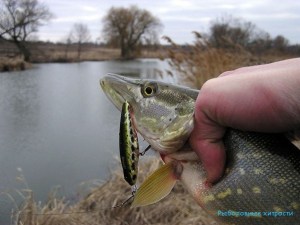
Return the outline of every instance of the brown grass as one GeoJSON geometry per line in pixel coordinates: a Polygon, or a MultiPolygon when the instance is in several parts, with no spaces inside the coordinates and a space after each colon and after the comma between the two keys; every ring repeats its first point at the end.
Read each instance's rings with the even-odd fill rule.
{"type": "Polygon", "coordinates": [[[44,44],[34,45],[32,48],[32,61],[37,63],[44,62],[65,62],[88,61],[96,61],[111,60],[119,58],[120,51],[117,49],[107,48],[94,45],[92,46],[83,46],[81,51],[80,58],[78,58],[77,46],[71,46],[67,47],[66,45],[44,44]]]}
{"type": "Polygon", "coordinates": [[[0,57],[0,72],[13,71],[25,70],[26,69],[31,68],[31,64],[28,63],[23,60],[22,57],[11,58],[5,57],[0,57]]]}
{"type": "MultiPolygon", "coordinates": [[[[81,53],[78,59],[77,45],[72,45],[68,46],[63,44],[48,44],[42,43],[40,44],[36,44],[31,47],[32,51],[32,61],[40,63],[41,62],[66,62],[89,61],[96,61],[111,60],[120,59],[120,49],[115,48],[111,48],[92,44],[88,45],[83,45],[81,53]]],[[[139,58],[158,58],[158,56],[160,51],[144,49],[140,51],[139,58]]]]}
{"type": "MultiPolygon", "coordinates": [[[[34,63],[62,62],[63,63],[83,61],[99,61],[120,59],[120,49],[103,46],[95,44],[83,44],[80,56],[78,59],[78,46],[75,44],[58,44],[43,42],[28,42],[27,45],[31,52],[31,62],[34,63]]],[[[25,63],[22,58],[20,53],[13,43],[0,41],[0,71],[4,71],[21,70],[28,68],[28,64],[25,63]]],[[[160,47],[160,49],[152,47],[153,48],[141,48],[138,55],[138,58],[157,58],[161,56],[163,51],[160,47]]]]}
{"type": "MultiPolygon", "coordinates": [[[[112,224],[116,225],[135,224],[143,225],[144,224],[152,224],[161,225],[165,224],[180,225],[191,224],[204,225],[216,225],[217,223],[212,219],[201,209],[184,189],[179,182],[170,195],[158,203],[149,206],[138,208],[131,208],[127,205],[117,208],[112,208],[113,206],[118,205],[125,201],[131,194],[131,189],[124,180],[119,166],[112,174],[110,179],[102,183],[91,189],[89,194],[79,201],[73,204],[69,204],[64,198],[58,198],[54,195],[50,198],[48,202],[44,204],[39,204],[34,200],[32,192],[28,191],[21,208],[14,216],[14,223],[20,225],[76,225],[80,224],[85,225],[93,225],[112,224]]],[[[157,158],[151,157],[144,157],[141,162],[139,174],[139,182],[141,182],[153,171],[160,166],[160,162],[157,158]]]]}
{"type": "MultiPolygon", "coordinates": [[[[255,55],[238,45],[228,40],[223,41],[227,41],[229,48],[215,48],[204,38],[197,32],[193,32],[195,36],[195,41],[193,45],[184,46],[180,46],[175,43],[168,37],[163,37],[173,46],[169,50],[166,57],[170,59],[170,66],[175,70],[180,83],[182,83],[193,88],[200,89],[204,82],[219,75],[224,72],[236,69],[240,67],[255,65],[272,62],[288,58],[292,56],[280,54],[277,52],[271,51],[267,52],[263,55],[255,55]]],[[[172,71],[168,71],[169,75],[175,76],[172,71]]]]}

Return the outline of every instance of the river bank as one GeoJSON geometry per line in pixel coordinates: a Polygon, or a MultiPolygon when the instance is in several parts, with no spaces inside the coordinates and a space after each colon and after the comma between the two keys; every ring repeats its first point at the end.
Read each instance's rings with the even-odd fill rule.
{"type": "MultiPolygon", "coordinates": [[[[23,58],[19,56],[11,58],[9,57],[0,57],[0,72],[20,71],[32,68],[32,63],[69,63],[89,61],[100,61],[117,60],[121,60],[119,56],[119,49],[97,49],[99,50],[94,50],[90,52],[83,52],[79,60],[77,56],[77,52],[73,51],[68,53],[67,58],[63,52],[58,51],[45,57],[36,58],[30,63],[23,60],[23,58]]],[[[144,50],[138,58],[138,59],[149,58],[164,58],[163,54],[157,53],[153,51],[144,50]]]]}
{"type": "MultiPolygon", "coordinates": [[[[13,215],[14,220],[12,224],[16,224],[39,225],[37,224],[50,225],[62,224],[67,225],[84,225],[93,224],[97,225],[112,224],[116,225],[131,224],[135,224],[144,225],[148,224],[159,225],[177,224],[184,225],[202,224],[211,225],[217,225],[217,223],[206,213],[201,209],[183,187],[180,183],[177,183],[170,195],[158,203],[149,206],[133,208],[126,204],[120,207],[112,208],[112,207],[123,203],[131,194],[131,188],[124,180],[120,165],[112,174],[110,179],[104,182],[100,182],[87,194],[74,203],[70,203],[65,199],[52,194],[47,203],[43,204],[39,204],[34,198],[33,193],[27,190],[22,207],[13,215]]],[[[138,183],[141,183],[147,176],[161,165],[161,161],[157,158],[151,157],[147,157],[141,161],[139,175],[138,183]]]]}
{"type": "Polygon", "coordinates": [[[32,66],[30,63],[26,62],[20,57],[12,58],[4,57],[0,57],[0,72],[16,71],[20,71],[28,69],[32,67],[32,66]]]}
{"type": "MultiPolygon", "coordinates": [[[[31,63],[69,63],[74,62],[93,61],[120,60],[120,49],[94,44],[84,44],[81,46],[80,53],[78,50],[78,46],[74,44],[58,44],[43,42],[38,42],[28,43],[28,47],[31,52],[31,58],[30,63],[23,60],[23,58],[13,44],[8,42],[4,43],[0,42],[0,72],[9,71],[25,70],[31,67],[31,63]]],[[[162,49],[154,48],[148,48],[144,47],[139,50],[136,57],[139,58],[164,58],[166,55],[166,50],[162,49]]]]}
{"type": "MultiPolygon", "coordinates": [[[[224,70],[229,69],[221,65],[228,64],[229,61],[234,64],[234,68],[241,66],[248,66],[272,62],[288,58],[296,57],[299,55],[293,55],[271,49],[260,54],[252,53],[244,49],[242,51],[239,49],[232,50],[209,48],[204,45],[189,45],[182,46],[172,45],[167,45],[163,46],[141,46],[136,54],[136,58],[140,59],[147,58],[157,58],[161,59],[170,58],[178,69],[181,66],[176,64],[186,61],[188,66],[192,59],[193,64],[214,68],[210,72],[209,76],[217,76],[214,73],[216,66],[206,65],[209,64],[216,64],[224,70]],[[244,63],[241,63],[239,58],[243,58],[244,63]],[[223,60],[222,63],[218,61],[223,60]]],[[[121,60],[120,55],[120,49],[91,43],[81,45],[79,52],[77,44],[54,43],[48,42],[31,42],[26,44],[31,53],[31,58],[30,63],[25,62],[13,43],[0,41],[0,72],[23,70],[31,68],[31,63],[67,63],[89,61],[98,61],[121,60]]],[[[224,71],[218,71],[219,73],[224,71]]]]}

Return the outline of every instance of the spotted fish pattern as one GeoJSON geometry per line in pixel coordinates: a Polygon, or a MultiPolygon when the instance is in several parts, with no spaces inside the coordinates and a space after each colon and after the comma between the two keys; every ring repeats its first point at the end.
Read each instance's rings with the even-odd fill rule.
{"type": "Polygon", "coordinates": [[[218,219],[229,224],[260,225],[274,224],[293,225],[300,224],[300,151],[281,134],[266,134],[229,130],[224,138],[227,157],[227,162],[225,174],[219,182],[203,193],[202,200],[203,207],[214,216],[218,219]],[[225,214],[229,211],[243,213],[242,216],[230,216],[225,214]],[[248,215],[248,219],[244,218],[248,215]]]}

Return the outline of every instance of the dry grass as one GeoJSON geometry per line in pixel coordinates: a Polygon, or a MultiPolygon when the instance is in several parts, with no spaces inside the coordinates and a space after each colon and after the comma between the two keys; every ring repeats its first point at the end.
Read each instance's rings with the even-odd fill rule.
{"type": "Polygon", "coordinates": [[[94,61],[113,60],[118,58],[121,52],[117,49],[107,48],[96,46],[85,46],[82,50],[79,59],[78,57],[77,46],[71,46],[67,48],[65,45],[58,45],[50,44],[48,45],[37,45],[32,48],[32,61],[40,63],[41,62],[65,62],[88,61],[94,61]]]}
{"type": "Polygon", "coordinates": [[[11,58],[5,57],[0,57],[0,72],[3,71],[3,72],[10,71],[15,71],[24,70],[30,68],[31,68],[31,64],[28,63],[23,60],[22,57],[11,58]]]}
{"type": "MultiPolygon", "coordinates": [[[[159,203],[149,206],[138,208],[131,208],[127,205],[117,208],[112,208],[113,206],[121,204],[130,196],[131,190],[127,183],[124,181],[120,166],[118,169],[113,172],[109,180],[92,189],[88,195],[78,202],[71,205],[64,198],[57,198],[54,194],[45,205],[41,205],[35,201],[31,192],[27,191],[26,197],[21,208],[14,216],[14,224],[23,225],[79,225],[93,225],[112,224],[116,225],[135,224],[143,225],[144,224],[152,224],[161,225],[165,224],[180,225],[190,224],[205,225],[216,225],[217,223],[212,219],[201,209],[184,189],[179,182],[170,195],[159,203]]],[[[157,158],[151,157],[145,157],[141,161],[139,176],[139,182],[141,182],[153,171],[160,166],[160,162],[157,158]]]]}
{"type": "MultiPolygon", "coordinates": [[[[204,38],[197,32],[193,32],[195,36],[195,41],[193,45],[184,46],[180,46],[175,43],[168,37],[164,37],[172,46],[169,50],[166,57],[170,59],[170,65],[175,71],[180,83],[182,83],[193,88],[200,89],[204,82],[219,75],[224,72],[232,70],[241,67],[268,63],[292,57],[287,55],[279,54],[275,52],[269,52],[264,55],[255,55],[238,45],[229,40],[225,40],[230,47],[225,49],[221,48],[215,48],[204,38]]],[[[173,72],[168,71],[168,75],[174,76],[173,72]]]]}
{"type": "MultiPolygon", "coordinates": [[[[39,45],[37,44],[32,46],[32,61],[40,63],[41,62],[65,62],[88,61],[96,61],[111,60],[120,59],[120,49],[115,48],[111,48],[97,45],[83,45],[81,53],[78,59],[77,45],[73,45],[69,46],[60,44],[41,44],[39,45]]],[[[141,50],[139,57],[142,58],[157,58],[160,51],[153,50],[149,50],[143,49],[145,50],[141,50]]]]}
{"type": "MultiPolygon", "coordinates": [[[[113,48],[109,48],[93,45],[95,46],[85,46],[81,53],[80,58],[78,58],[77,48],[73,46],[69,47],[66,52],[66,45],[56,45],[52,44],[44,45],[40,45],[36,44],[32,49],[32,58],[31,62],[35,63],[39,63],[58,62],[63,63],[83,61],[94,61],[115,60],[120,58],[120,50],[113,48]]],[[[0,71],[14,71],[23,70],[31,68],[31,64],[24,61],[22,57],[18,56],[10,57],[0,56],[0,71]]],[[[140,54],[139,58],[157,58],[163,55],[163,50],[142,50],[140,54]]],[[[19,53],[15,52],[15,55],[19,55],[19,53]]]]}

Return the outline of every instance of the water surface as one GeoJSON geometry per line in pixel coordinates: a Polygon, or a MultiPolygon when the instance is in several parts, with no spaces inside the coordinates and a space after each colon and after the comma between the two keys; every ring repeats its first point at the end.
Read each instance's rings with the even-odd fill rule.
{"type": "MultiPolygon", "coordinates": [[[[58,185],[61,189],[61,194],[71,198],[75,196],[81,182],[98,179],[106,179],[109,175],[109,171],[117,163],[113,156],[118,155],[118,131],[120,114],[106,98],[99,85],[99,79],[107,73],[113,73],[124,74],[128,76],[155,78],[155,70],[167,68],[167,63],[157,60],[147,59],[126,62],[114,61],[76,63],[70,64],[37,64],[30,70],[18,72],[0,73],[0,193],[12,193],[14,188],[23,188],[27,185],[33,190],[35,199],[44,201],[51,190],[58,185]],[[16,181],[16,177],[20,174],[20,170],[26,179],[27,183],[16,181]]],[[[0,213],[8,213],[13,205],[5,194],[0,194],[0,213]]],[[[4,215],[0,215],[0,223],[6,220],[4,215]]]]}

